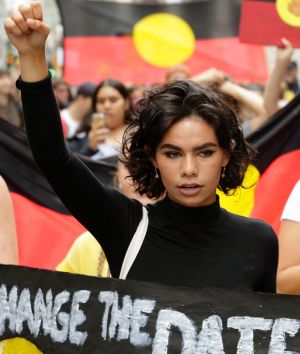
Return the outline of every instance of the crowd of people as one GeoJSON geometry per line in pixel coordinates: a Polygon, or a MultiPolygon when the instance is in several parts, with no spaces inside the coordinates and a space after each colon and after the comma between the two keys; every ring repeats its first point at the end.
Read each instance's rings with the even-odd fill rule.
{"type": "MultiPolygon", "coordinates": [[[[225,194],[242,185],[244,173],[256,154],[245,138],[263,125],[283,106],[296,95],[299,89],[296,63],[292,61],[293,47],[287,39],[282,38],[282,47],[277,49],[275,65],[265,86],[240,84],[223,72],[214,68],[192,76],[188,67],[182,64],[169,68],[166,72],[166,82],[159,85],[130,87],[114,78],[105,79],[99,83],[84,82],[75,88],[62,80],[51,80],[45,55],[45,45],[50,29],[43,20],[41,4],[21,5],[4,23],[8,38],[18,51],[20,60],[20,75],[17,84],[22,100],[7,72],[0,71],[0,117],[26,130],[36,162],[63,203],[88,231],[80,236],[56,269],[76,273],[156,282],[196,287],[208,286],[300,295],[300,249],[297,242],[300,235],[300,208],[299,181],[290,195],[282,215],[282,224],[278,237],[265,221],[235,215],[221,208],[216,190],[222,190],[225,194]],[[107,161],[117,166],[115,189],[100,182],[77,157],[76,152],[96,160],[107,161]]],[[[1,262],[18,264],[17,239],[11,200],[4,181],[0,179],[0,192],[3,202],[0,209],[0,222],[1,262]]]]}

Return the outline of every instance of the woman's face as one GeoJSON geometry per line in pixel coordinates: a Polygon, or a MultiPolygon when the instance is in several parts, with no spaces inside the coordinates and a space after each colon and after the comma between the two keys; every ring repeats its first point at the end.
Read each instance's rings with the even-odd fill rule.
{"type": "Polygon", "coordinates": [[[126,111],[128,108],[128,100],[123,97],[118,90],[110,86],[106,86],[101,88],[98,92],[96,102],[96,112],[104,113],[105,117],[105,123],[107,127],[112,130],[116,129],[120,127],[124,126],[124,120],[126,111]]]}
{"type": "Polygon", "coordinates": [[[219,183],[222,169],[229,161],[228,156],[220,146],[214,128],[200,117],[193,116],[184,118],[172,126],[166,133],[157,148],[153,164],[158,169],[163,183],[170,199],[179,204],[190,207],[198,207],[212,204],[216,199],[216,189],[219,183]]]}

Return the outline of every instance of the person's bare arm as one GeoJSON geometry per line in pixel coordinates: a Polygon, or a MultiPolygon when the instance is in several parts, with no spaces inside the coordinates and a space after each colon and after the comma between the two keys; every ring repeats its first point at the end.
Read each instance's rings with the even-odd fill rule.
{"type": "Polygon", "coordinates": [[[200,85],[204,85],[204,86],[216,84],[220,84],[224,81],[225,77],[225,74],[221,71],[215,68],[211,68],[209,69],[204,71],[191,77],[190,79],[196,82],[200,85]]]}
{"type": "Polygon", "coordinates": [[[261,96],[256,93],[230,81],[226,81],[220,85],[220,90],[226,94],[232,97],[242,104],[243,105],[249,110],[255,114],[255,116],[259,115],[263,113],[263,100],[261,96]]]}
{"type": "Polygon", "coordinates": [[[16,231],[15,221],[12,202],[7,186],[5,182],[1,176],[0,178],[0,198],[1,202],[0,209],[0,263],[5,264],[18,264],[18,251],[16,231]]]}
{"type": "Polygon", "coordinates": [[[285,74],[293,53],[293,48],[290,42],[286,39],[282,39],[283,47],[277,49],[276,61],[275,66],[266,85],[264,92],[263,98],[264,102],[264,107],[266,112],[265,119],[266,120],[274,114],[279,108],[279,101],[282,89],[281,85],[284,79],[285,74]]]}
{"type": "Polygon", "coordinates": [[[277,289],[278,293],[300,295],[300,227],[300,223],[296,221],[288,220],[283,220],[281,226],[279,234],[279,261],[277,277],[277,289]]]}

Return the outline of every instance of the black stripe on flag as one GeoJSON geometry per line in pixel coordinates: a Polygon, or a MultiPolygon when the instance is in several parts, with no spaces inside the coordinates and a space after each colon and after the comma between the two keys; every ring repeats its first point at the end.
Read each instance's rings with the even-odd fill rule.
{"type": "Polygon", "coordinates": [[[212,0],[179,4],[166,4],[156,5],[134,4],[100,1],[64,0],[58,0],[58,2],[63,21],[65,33],[65,37],[88,36],[97,36],[132,35],[133,25],[144,17],[153,13],[161,12],[174,14],[182,18],[190,25],[194,32],[197,39],[216,38],[236,37],[238,33],[240,10],[240,0],[212,0]]]}

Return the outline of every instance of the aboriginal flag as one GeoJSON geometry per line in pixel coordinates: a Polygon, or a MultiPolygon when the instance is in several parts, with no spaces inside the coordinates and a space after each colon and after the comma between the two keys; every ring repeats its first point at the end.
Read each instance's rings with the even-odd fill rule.
{"type": "Polygon", "coordinates": [[[300,0],[243,0],[241,13],[240,34],[241,42],[265,45],[281,45],[281,38],[286,38],[292,43],[294,47],[300,47],[300,0]]]}
{"type": "Polygon", "coordinates": [[[222,70],[229,75],[239,81],[265,82],[267,75],[267,70],[264,49],[259,46],[240,44],[238,37],[240,10],[240,0],[210,0],[170,4],[155,1],[125,3],[116,1],[58,0],[64,27],[64,47],[65,51],[64,78],[74,85],[86,80],[101,80],[108,77],[115,77],[126,83],[155,83],[164,81],[166,68],[181,63],[187,64],[193,75],[212,67],[222,70]]]}
{"type": "Polygon", "coordinates": [[[274,117],[256,132],[249,136],[248,140],[258,152],[256,166],[260,173],[260,177],[255,190],[255,194],[254,207],[250,215],[264,220],[271,224],[277,232],[280,225],[280,217],[287,199],[295,184],[300,178],[300,95],[297,95],[290,103],[274,115],[274,117]]]}
{"type": "MultiPolygon", "coordinates": [[[[54,192],[41,172],[34,162],[25,132],[0,118],[0,173],[8,184],[13,202],[16,222],[19,250],[19,257],[20,265],[49,269],[54,269],[57,265],[64,257],[75,240],[84,230],[83,226],[78,223],[71,215],[54,192]]],[[[100,180],[109,185],[112,183],[115,167],[106,163],[97,162],[85,157],[80,156],[81,160],[85,163],[100,180]]]]}
{"type": "Polygon", "coordinates": [[[271,224],[275,231],[279,232],[280,220],[281,214],[288,197],[294,186],[300,178],[300,95],[297,95],[290,103],[279,111],[264,125],[258,130],[249,136],[247,139],[257,152],[256,160],[247,169],[243,183],[244,188],[240,187],[235,190],[228,196],[219,191],[220,201],[221,206],[229,211],[240,215],[253,217],[261,219],[271,224]]]}

